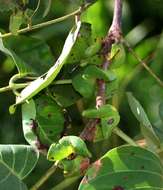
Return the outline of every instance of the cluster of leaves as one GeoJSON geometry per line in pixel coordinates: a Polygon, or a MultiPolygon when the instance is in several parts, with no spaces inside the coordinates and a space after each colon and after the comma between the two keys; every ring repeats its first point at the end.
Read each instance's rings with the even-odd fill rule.
{"type": "MultiPolygon", "coordinates": [[[[102,43],[102,38],[94,38],[91,24],[83,21],[78,21],[70,32],[66,40],[62,51],[57,61],[53,65],[53,57],[47,44],[40,40],[29,37],[19,36],[13,36],[7,39],[0,39],[0,50],[8,56],[7,61],[13,61],[17,68],[18,74],[10,79],[9,86],[16,95],[16,103],[10,107],[10,112],[14,113],[16,107],[21,103],[23,132],[25,138],[29,145],[1,145],[0,147],[2,168],[0,182],[2,189],[9,189],[14,186],[14,189],[27,189],[26,185],[21,181],[32,171],[36,164],[40,153],[46,156],[49,161],[56,161],[61,169],[69,176],[84,176],[79,186],[78,190],[89,189],[107,189],[111,190],[146,189],[157,190],[163,188],[163,167],[158,157],[153,153],[140,147],[128,146],[123,146],[110,150],[106,154],[90,165],[90,159],[92,159],[93,155],[79,135],[90,120],[98,120],[92,142],[102,142],[111,138],[112,133],[116,128],[120,121],[120,115],[116,108],[111,103],[112,97],[117,93],[118,87],[117,70],[124,62],[126,57],[125,50],[122,44],[114,44],[108,58],[112,63],[108,70],[103,70],[101,66],[103,62],[103,57],[101,53],[102,43]],[[98,90],[96,84],[98,79],[105,82],[106,86],[106,104],[97,109],[95,103],[98,90]],[[71,128],[75,128],[77,124],[73,119],[72,110],[76,111],[82,125],[78,133],[71,132],[71,128]],[[24,85],[25,88],[21,91],[17,90],[20,85],[24,85]],[[17,47],[18,42],[23,45],[17,47]],[[15,83],[19,80],[24,83],[15,83]]],[[[161,149],[161,140],[153,127],[141,105],[131,93],[127,93],[128,101],[132,111],[138,121],[140,122],[142,134],[146,141],[146,148],[155,152],[161,149]]],[[[3,11],[14,11],[10,20],[10,29],[13,35],[16,35],[22,23],[23,16],[28,9],[28,1],[4,1],[3,11]],[[10,8],[6,3],[10,3],[10,8]]],[[[47,1],[47,6],[43,15],[46,15],[51,1],[47,1]]],[[[80,1],[81,6],[95,1],[80,1]]],[[[161,103],[160,108],[160,116],[163,117],[163,107],[161,103]]]]}

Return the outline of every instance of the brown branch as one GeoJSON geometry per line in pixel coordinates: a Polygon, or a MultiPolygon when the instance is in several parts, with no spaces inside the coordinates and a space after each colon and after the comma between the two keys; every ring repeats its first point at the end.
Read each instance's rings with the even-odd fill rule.
{"type": "MultiPolygon", "coordinates": [[[[102,43],[102,47],[101,52],[100,52],[103,57],[103,63],[101,66],[101,67],[103,70],[107,70],[111,62],[108,58],[111,52],[112,45],[115,43],[120,42],[122,32],[121,31],[121,26],[122,8],[122,0],[115,0],[114,9],[114,14],[112,23],[107,35],[103,41],[102,43]]],[[[106,85],[104,80],[98,79],[97,80],[97,88],[96,103],[96,107],[97,109],[106,103],[105,97],[106,85]]],[[[92,141],[94,138],[96,127],[96,126],[99,122],[99,119],[97,119],[89,121],[86,127],[81,134],[81,137],[85,140],[87,140],[92,141]]]]}

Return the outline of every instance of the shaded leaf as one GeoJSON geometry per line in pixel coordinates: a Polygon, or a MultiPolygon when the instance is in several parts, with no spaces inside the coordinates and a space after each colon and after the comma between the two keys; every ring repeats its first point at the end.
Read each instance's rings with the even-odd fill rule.
{"type": "Polygon", "coordinates": [[[42,144],[49,145],[52,143],[57,141],[58,140],[59,140],[61,132],[63,131],[64,125],[64,118],[63,113],[59,105],[58,106],[56,102],[54,102],[50,97],[43,95],[35,99],[36,112],[36,116],[35,120],[37,124],[36,132],[42,144]]]}
{"type": "Polygon", "coordinates": [[[20,7],[19,6],[16,0],[6,0],[8,1],[4,0],[0,0],[0,6],[1,4],[0,12],[6,11],[13,10],[16,8],[20,7]]]}
{"type": "Polygon", "coordinates": [[[9,28],[11,32],[13,35],[17,35],[17,31],[18,31],[20,27],[23,22],[23,12],[22,11],[18,11],[16,14],[12,14],[10,17],[10,21],[9,28]]]}
{"type": "Polygon", "coordinates": [[[62,160],[66,158],[72,154],[75,154],[86,157],[91,157],[91,154],[87,148],[85,143],[84,142],[80,137],[74,136],[65,136],[60,139],[59,142],[51,145],[48,152],[47,159],[51,161],[58,161],[62,160]]]}
{"type": "Polygon", "coordinates": [[[148,141],[151,142],[157,146],[161,145],[160,144],[159,138],[156,136],[155,131],[154,131],[152,126],[143,108],[136,98],[130,93],[128,91],[127,96],[128,100],[130,108],[131,108],[131,110],[135,116],[136,118],[140,123],[142,128],[142,132],[145,138],[147,138],[148,141]]]}
{"type": "Polygon", "coordinates": [[[74,89],[72,86],[73,85],[67,84],[63,84],[65,85],[54,85],[54,86],[50,88],[50,90],[54,98],[58,104],[64,107],[67,107],[72,105],[77,102],[76,101],[80,99],[81,97],[74,89]]]}
{"type": "Polygon", "coordinates": [[[44,41],[30,37],[22,36],[13,36],[4,40],[4,42],[7,48],[11,50],[10,51],[12,54],[15,60],[15,65],[16,63],[19,72],[22,73],[26,73],[26,72],[35,74],[36,75],[40,75],[46,72],[53,64],[53,57],[49,47],[44,41]],[[19,45],[19,46],[17,45],[18,43],[19,45]]]}
{"type": "Polygon", "coordinates": [[[148,188],[151,190],[159,188],[163,188],[163,168],[161,163],[158,157],[154,154],[144,149],[139,147],[129,146],[120,146],[122,147],[115,148],[108,152],[99,160],[95,162],[92,166],[87,172],[81,183],[80,182],[79,190],[91,189],[92,190],[100,189],[101,190],[115,190],[120,189],[124,190],[133,189],[144,189],[148,188]]]}
{"type": "Polygon", "coordinates": [[[41,146],[37,143],[41,143],[44,147],[44,148],[51,144],[52,143],[57,141],[60,137],[60,133],[62,132],[64,125],[64,119],[63,114],[61,109],[52,99],[47,96],[41,95],[43,96],[41,96],[34,100],[30,100],[29,103],[26,103],[22,105],[22,111],[23,129],[24,135],[28,143],[38,148],[40,148],[37,146],[41,146]]]}
{"type": "Polygon", "coordinates": [[[47,1],[43,1],[45,5],[45,9],[43,15],[43,17],[46,17],[50,10],[52,2],[52,0],[45,0],[47,1]]]}
{"type": "Polygon", "coordinates": [[[0,185],[1,189],[11,189],[16,190],[20,189],[23,190],[27,190],[27,189],[26,185],[22,182],[22,178],[23,179],[32,171],[36,164],[38,160],[39,154],[35,149],[30,146],[24,145],[0,145],[0,185]]]}
{"type": "Polygon", "coordinates": [[[84,97],[88,98],[92,96],[94,92],[95,88],[95,80],[91,78],[90,78],[83,73],[85,72],[80,72],[80,73],[76,75],[76,76],[72,78],[72,84],[75,90],[78,92],[84,97]]]}

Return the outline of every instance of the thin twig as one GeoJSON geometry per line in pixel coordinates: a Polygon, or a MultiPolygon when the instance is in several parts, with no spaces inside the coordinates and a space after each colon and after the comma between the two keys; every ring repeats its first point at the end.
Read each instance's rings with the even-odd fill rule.
{"type": "Polygon", "coordinates": [[[62,190],[66,189],[72,184],[78,180],[81,176],[73,176],[75,177],[71,177],[67,178],[53,188],[50,190],[62,190]]]}
{"type": "Polygon", "coordinates": [[[58,164],[58,162],[54,162],[56,163],[50,168],[48,170],[36,183],[34,186],[32,186],[30,190],[38,190],[49,178],[53,173],[54,175],[55,170],[56,171],[58,164]]]}
{"type": "MultiPolygon", "coordinates": [[[[69,14],[59,18],[48,21],[38,24],[28,27],[21,29],[16,32],[19,34],[24,33],[37,29],[45,27],[50,25],[55,24],[59,22],[63,21],[79,13],[80,13],[81,9],[77,9],[77,10],[69,14]]],[[[0,35],[0,38],[3,38],[8,37],[14,35],[10,32],[8,33],[7,33],[0,35]]]]}
{"type": "Polygon", "coordinates": [[[117,127],[115,129],[114,127],[113,133],[114,133],[120,137],[129,144],[133,146],[138,146],[136,142],[133,140],[120,129],[117,127]]]}
{"type": "Polygon", "coordinates": [[[128,48],[128,50],[135,58],[135,60],[136,58],[138,62],[142,64],[142,65],[148,72],[157,82],[162,88],[163,86],[163,81],[161,81],[161,80],[150,68],[150,66],[149,68],[145,61],[142,60],[135,52],[128,42],[124,39],[122,41],[124,45],[128,48]]]}

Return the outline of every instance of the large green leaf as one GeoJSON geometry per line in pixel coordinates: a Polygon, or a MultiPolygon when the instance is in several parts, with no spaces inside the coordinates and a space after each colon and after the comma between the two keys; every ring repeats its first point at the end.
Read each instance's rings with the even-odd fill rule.
{"type": "Polygon", "coordinates": [[[0,189],[5,190],[13,189],[14,190],[27,190],[27,188],[25,184],[22,181],[32,170],[35,166],[37,162],[39,155],[38,151],[37,151],[33,148],[31,146],[23,145],[0,145],[0,189]]]}
{"type": "Polygon", "coordinates": [[[148,142],[153,144],[157,146],[160,146],[160,141],[156,134],[143,108],[136,98],[130,93],[128,91],[127,96],[129,104],[130,107],[137,120],[139,121],[141,125],[141,129],[144,136],[148,141],[148,142]]]}
{"type": "Polygon", "coordinates": [[[28,143],[39,148],[44,148],[48,147],[51,143],[55,142],[60,139],[59,138],[64,126],[64,119],[63,114],[61,109],[52,99],[47,96],[42,95],[34,100],[30,100],[29,103],[26,103],[22,105],[22,111],[23,129],[24,135],[28,143]]]}
{"type": "Polygon", "coordinates": [[[59,140],[61,132],[63,131],[64,125],[64,119],[63,112],[60,106],[53,100],[49,97],[44,95],[42,95],[35,100],[36,110],[36,120],[35,120],[38,125],[36,131],[40,139],[40,140],[43,144],[50,145],[50,144],[59,140]]]}
{"type": "Polygon", "coordinates": [[[158,157],[154,153],[150,152],[145,149],[139,147],[129,146],[120,146],[122,147],[115,148],[108,152],[99,160],[95,162],[92,166],[87,172],[81,183],[80,182],[79,190],[126,190],[147,189],[151,190],[158,189],[163,189],[163,167],[158,157]]]}
{"type": "Polygon", "coordinates": [[[36,80],[32,82],[23,90],[22,91],[19,97],[17,98],[16,103],[16,104],[20,104],[33,97],[34,96],[43,89],[47,87],[56,77],[65,63],[67,58],[68,57],[75,42],[79,33],[80,25],[81,27],[81,22],[78,22],[76,26],[71,30],[66,40],[64,47],[60,56],[54,66],[51,67],[47,73],[42,76],[37,78],[36,80]]]}
{"type": "Polygon", "coordinates": [[[53,64],[53,57],[49,47],[43,40],[36,39],[31,37],[21,36],[13,36],[4,40],[5,47],[7,47],[10,51],[11,52],[13,57],[14,57],[15,63],[19,72],[20,73],[24,73],[28,72],[32,73],[36,75],[40,75],[46,72],[53,64]],[[19,46],[17,45],[18,43],[19,45],[19,46]]]}

